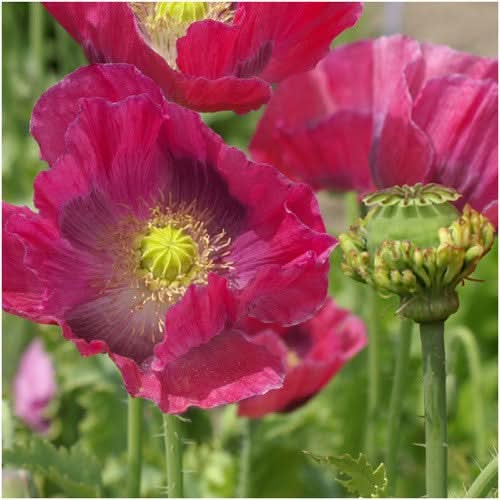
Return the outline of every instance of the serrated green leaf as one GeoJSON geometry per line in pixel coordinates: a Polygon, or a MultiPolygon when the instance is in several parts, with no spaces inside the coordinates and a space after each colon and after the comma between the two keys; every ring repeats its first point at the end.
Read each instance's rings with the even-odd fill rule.
{"type": "Polygon", "coordinates": [[[348,454],[337,456],[325,456],[315,455],[308,452],[303,452],[319,463],[331,465],[338,469],[341,476],[334,478],[347,489],[351,493],[367,498],[378,498],[384,495],[387,484],[387,478],[384,464],[382,462],[375,470],[362,453],[360,453],[357,459],[348,454]]]}
{"type": "Polygon", "coordinates": [[[56,448],[48,441],[32,435],[27,445],[16,445],[11,449],[3,451],[3,461],[6,465],[39,473],[56,484],[64,494],[70,497],[99,497],[101,493],[101,482],[100,475],[101,467],[94,458],[83,450],[78,443],[69,450],[63,447],[56,448]]]}
{"type": "Polygon", "coordinates": [[[125,393],[121,391],[109,390],[85,391],[78,399],[78,402],[85,411],[85,416],[79,423],[79,429],[82,445],[101,459],[110,455],[117,456],[126,450],[127,418],[125,399],[125,393]]]}

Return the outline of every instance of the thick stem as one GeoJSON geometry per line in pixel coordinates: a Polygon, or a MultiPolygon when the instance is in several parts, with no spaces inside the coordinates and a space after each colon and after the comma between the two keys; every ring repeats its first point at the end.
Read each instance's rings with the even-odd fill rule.
{"type": "Polygon", "coordinates": [[[250,489],[251,465],[251,453],[252,427],[252,422],[248,419],[243,419],[242,434],[242,443],[240,459],[240,466],[238,486],[237,496],[240,498],[245,498],[249,497],[250,489]]]}
{"type": "Polygon", "coordinates": [[[485,497],[488,493],[497,483],[496,479],[498,474],[498,456],[495,456],[489,464],[484,468],[466,493],[464,498],[480,498],[485,497]]]}
{"type": "Polygon", "coordinates": [[[183,498],[182,457],[182,445],[181,426],[179,418],[175,415],[163,414],[166,457],[167,485],[168,498],[183,498]]]}
{"type": "Polygon", "coordinates": [[[127,496],[131,498],[136,498],[140,496],[141,475],[142,461],[142,442],[143,420],[143,400],[139,398],[134,398],[130,396],[128,398],[128,466],[127,489],[127,496]]]}
{"type": "Polygon", "coordinates": [[[389,482],[388,489],[388,495],[393,497],[395,492],[397,479],[399,438],[401,423],[401,415],[409,361],[413,326],[413,322],[409,320],[402,320],[399,335],[397,340],[398,344],[397,348],[395,372],[392,388],[389,412],[387,442],[387,454],[386,461],[388,478],[389,482]]]}
{"type": "Polygon", "coordinates": [[[368,403],[365,440],[365,450],[367,455],[372,461],[376,461],[375,444],[375,439],[376,427],[378,416],[379,385],[379,338],[377,300],[377,295],[373,291],[369,296],[369,310],[368,331],[369,339],[367,347],[368,353],[368,403]]]}
{"type": "Polygon", "coordinates": [[[429,323],[420,323],[420,330],[423,359],[424,383],[425,427],[426,455],[426,497],[447,498],[447,457],[448,453],[447,434],[446,385],[445,349],[444,344],[444,321],[429,323]]]}

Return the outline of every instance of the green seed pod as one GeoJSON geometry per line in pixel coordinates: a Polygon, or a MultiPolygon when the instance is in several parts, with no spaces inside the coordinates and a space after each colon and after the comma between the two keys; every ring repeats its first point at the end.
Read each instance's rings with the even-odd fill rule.
{"type": "Polygon", "coordinates": [[[381,294],[391,293],[399,295],[401,300],[400,314],[418,322],[428,322],[444,320],[458,309],[458,300],[455,287],[473,272],[478,262],[490,249],[494,242],[495,230],[487,218],[467,205],[460,214],[453,204],[460,196],[455,190],[435,184],[411,186],[397,186],[368,195],[363,201],[370,209],[365,218],[361,219],[339,238],[344,257],[342,268],[347,275],[357,280],[370,284],[381,294]]]}

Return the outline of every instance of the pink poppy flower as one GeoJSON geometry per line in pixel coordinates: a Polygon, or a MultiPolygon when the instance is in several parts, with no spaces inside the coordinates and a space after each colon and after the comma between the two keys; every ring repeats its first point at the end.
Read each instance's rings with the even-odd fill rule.
{"type": "Polygon", "coordinates": [[[42,343],[39,339],[35,339],[29,345],[22,355],[20,361],[13,383],[14,407],[14,414],[21,419],[30,427],[37,432],[43,433],[47,431],[50,424],[44,414],[47,407],[54,397],[56,392],[55,371],[51,358],[45,351],[42,343]]]}
{"type": "Polygon", "coordinates": [[[301,406],[321,390],[344,365],[365,346],[367,341],[365,325],[360,319],[345,309],[338,307],[332,299],[328,299],[325,305],[311,320],[289,328],[260,323],[254,320],[245,320],[246,329],[252,331],[257,340],[285,358],[286,370],[285,380],[282,388],[273,390],[263,395],[250,398],[239,403],[238,415],[253,418],[261,417],[272,412],[287,412],[301,406]]]}
{"type": "Polygon", "coordinates": [[[192,404],[206,408],[242,399],[281,386],[283,368],[280,358],[248,337],[235,324],[244,315],[285,325],[307,320],[321,305],[327,293],[328,257],[336,241],[326,234],[313,192],[306,186],[290,182],[274,168],[249,161],[242,152],[224,145],[220,137],[207,128],[195,113],[165,101],[156,84],[130,65],[93,65],[76,71],[42,95],[34,110],[30,127],[52,169],[40,173],[35,182],[34,200],[38,213],[4,204],[4,251],[10,256],[4,263],[4,309],[35,321],[57,323],[84,356],[107,352],[121,371],[129,394],[155,401],[164,412],[180,413],[192,404]]]}
{"type": "Polygon", "coordinates": [[[259,161],[271,163],[293,178],[310,183],[314,188],[340,191],[355,190],[362,193],[394,185],[436,182],[452,187],[462,194],[460,206],[467,202],[496,222],[497,188],[497,61],[455,51],[445,46],[422,44],[407,37],[397,35],[358,42],[340,47],[329,54],[312,71],[291,77],[280,85],[274,94],[259,124],[250,146],[253,157],[259,161]]]}
{"type": "Polygon", "coordinates": [[[333,38],[356,23],[363,10],[359,2],[305,3],[265,3],[197,2],[109,3],[48,2],[44,6],[83,48],[91,63],[132,63],[160,86],[169,100],[198,111],[232,110],[243,113],[256,109],[269,100],[271,92],[270,83],[278,82],[292,74],[310,69],[326,54],[333,38]]]}

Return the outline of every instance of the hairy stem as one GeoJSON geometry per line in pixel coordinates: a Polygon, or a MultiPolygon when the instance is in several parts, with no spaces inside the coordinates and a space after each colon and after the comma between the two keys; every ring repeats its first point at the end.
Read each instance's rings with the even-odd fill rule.
{"type": "Polygon", "coordinates": [[[128,397],[128,466],[127,489],[127,497],[136,498],[140,496],[142,457],[142,442],[143,420],[143,400],[139,398],[134,398],[131,396],[128,397]]]}
{"type": "Polygon", "coordinates": [[[426,452],[426,497],[447,498],[447,457],[448,453],[447,434],[446,385],[445,351],[444,342],[444,321],[425,323],[420,323],[420,332],[422,347],[424,379],[425,432],[426,452]]]}
{"type": "Polygon", "coordinates": [[[464,498],[481,498],[486,496],[490,490],[492,488],[497,484],[498,466],[498,456],[495,456],[488,465],[484,468],[466,493],[464,498]]]}
{"type": "Polygon", "coordinates": [[[166,457],[167,489],[169,498],[183,498],[182,460],[182,446],[181,427],[179,418],[175,415],[163,414],[166,457]]]}
{"type": "Polygon", "coordinates": [[[379,339],[379,334],[377,302],[377,297],[375,293],[369,293],[369,310],[368,331],[369,339],[367,347],[368,355],[368,393],[366,430],[365,439],[365,450],[367,455],[372,461],[376,461],[375,440],[376,427],[378,416],[379,392],[379,339]]]}
{"type": "Polygon", "coordinates": [[[413,322],[409,320],[402,320],[397,341],[396,363],[391,395],[389,411],[387,442],[387,450],[386,463],[389,483],[388,486],[388,496],[394,496],[396,488],[398,465],[398,459],[399,439],[401,423],[401,415],[409,361],[413,326],[413,322]]]}

